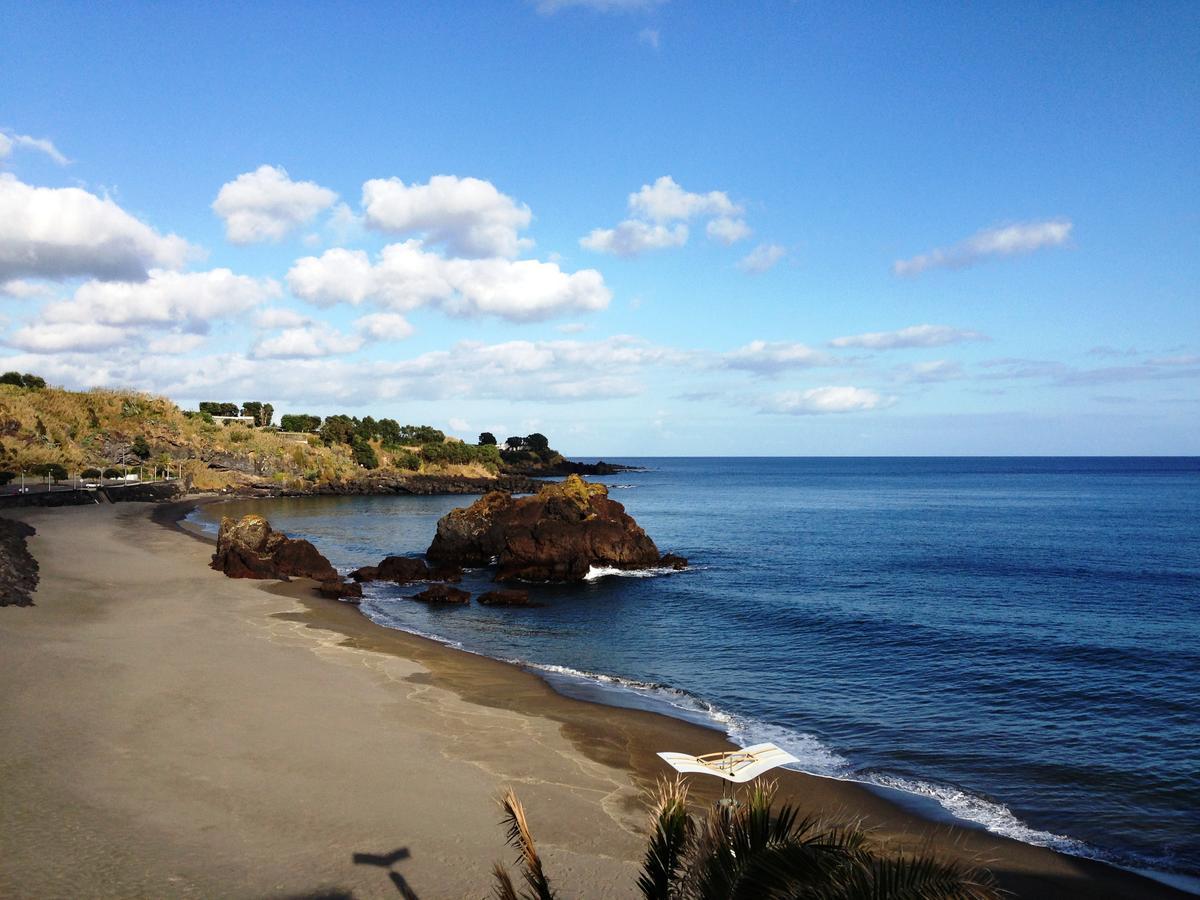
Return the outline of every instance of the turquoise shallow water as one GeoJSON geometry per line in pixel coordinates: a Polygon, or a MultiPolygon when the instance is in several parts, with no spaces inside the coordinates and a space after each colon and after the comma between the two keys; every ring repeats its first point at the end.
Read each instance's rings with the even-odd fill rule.
{"type": "MultiPolygon", "coordinates": [[[[946,812],[1016,838],[1136,867],[1200,878],[1200,460],[1196,459],[626,459],[649,470],[602,479],[661,547],[691,559],[689,571],[645,577],[600,574],[584,585],[534,588],[541,610],[437,609],[402,599],[410,590],[373,584],[362,610],[381,624],[427,634],[480,653],[529,664],[565,693],[693,717],[745,740],[772,739],[800,757],[805,771],[892,786],[936,801],[946,812]]],[[[427,548],[438,517],[470,497],[347,497],[226,503],[197,512],[202,525],[223,513],[263,512],[281,530],[309,538],[342,570],[427,548]]],[[[487,587],[486,573],[473,573],[465,585],[475,593],[487,587]]]]}

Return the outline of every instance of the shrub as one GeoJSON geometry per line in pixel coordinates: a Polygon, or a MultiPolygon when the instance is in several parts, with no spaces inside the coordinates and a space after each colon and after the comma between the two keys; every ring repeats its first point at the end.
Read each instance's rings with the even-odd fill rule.
{"type": "Polygon", "coordinates": [[[134,438],[130,448],[131,452],[140,459],[144,460],[148,459],[151,454],[151,450],[144,436],[139,435],[134,438]]]}
{"type": "Polygon", "coordinates": [[[497,445],[497,440],[494,434],[490,432],[482,432],[479,436],[477,443],[480,445],[497,445]]]}
{"type": "Polygon", "coordinates": [[[459,442],[428,444],[421,447],[420,454],[425,461],[434,464],[458,464],[465,465],[477,463],[492,467],[500,463],[500,455],[495,445],[471,445],[459,442]]]}
{"type": "Polygon", "coordinates": [[[399,449],[391,452],[391,461],[394,468],[405,470],[417,471],[420,467],[421,459],[416,453],[406,449],[399,449]]]}
{"type": "Polygon", "coordinates": [[[110,479],[121,478],[123,474],[122,471],[112,467],[108,467],[103,472],[103,478],[110,479]]]}
{"type": "Polygon", "coordinates": [[[244,443],[250,440],[252,436],[251,430],[242,426],[234,426],[229,431],[229,437],[232,443],[244,443]]]}
{"type": "Polygon", "coordinates": [[[99,479],[102,475],[101,469],[93,468],[89,468],[81,471],[81,477],[85,479],[99,479]]]}
{"type": "Polygon", "coordinates": [[[7,471],[0,471],[0,486],[6,485],[16,478],[18,473],[7,471]]]}
{"type": "Polygon", "coordinates": [[[355,435],[352,440],[351,445],[352,454],[356,462],[361,466],[367,469],[374,469],[378,467],[378,459],[373,447],[361,436],[355,435]]]}

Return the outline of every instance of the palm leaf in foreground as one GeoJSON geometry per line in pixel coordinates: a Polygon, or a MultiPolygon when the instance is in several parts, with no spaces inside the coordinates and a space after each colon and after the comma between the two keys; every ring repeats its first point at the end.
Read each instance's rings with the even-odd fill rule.
{"type": "Polygon", "coordinates": [[[984,870],[952,861],[943,861],[927,853],[916,856],[875,857],[850,872],[850,876],[837,891],[831,893],[830,900],[992,900],[1001,895],[990,874],[984,870]]]}
{"type": "Polygon", "coordinates": [[[687,809],[687,789],[681,777],[671,781],[661,779],[658,783],[657,796],[650,815],[651,833],[641,874],[638,879],[638,885],[645,900],[671,900],[675,886],[680,874],[693,830],[693,824],[687,809]]]}
{"type": "MultiPolygon", "coordinates": [[[[499,802],[505,813],[504,822],[507,826],[507,844],[520,852],[518,861],[523,867],[522,875],[530,890],[522,896],[528,900],[556,900],[546,876],[528,824],[523,806],[511,788],[505,791],[499,802]]],[[[497,880],[496,893],[499,900],[517,900],[518,896],[510,877],[499,863],[492,869],[497,880]]]]}

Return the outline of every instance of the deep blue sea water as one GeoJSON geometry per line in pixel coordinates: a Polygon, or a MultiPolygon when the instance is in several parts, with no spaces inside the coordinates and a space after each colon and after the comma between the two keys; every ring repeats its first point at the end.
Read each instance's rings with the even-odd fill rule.
{"type": "MultiPolygon", "coordinates": [[[[541,609],[432,608],[402,598],[415,590],[371,584],[361,609],[373,620],[534,667],[566,694],[661,710],[711,724],[744,741],[773,740],[802,759],[805,771],[879,784],[936,800],[945,811],[1008,836],[1133,867],[1200,878],[1200,458],[953,458],[658,458],[621,460],[649,470],[600,479],[664,550],[690,558],[688,571],[645,577],[602,574],[584,585],[533,588],[541,609]]],[[[223,503],[197,512],[202,524],[224,513],[262,512],[282,531],[309,538],[343,571],[393,554],[418,555],[429,545],[438,517],[471,497],[347,497],[223,503]]],[[[475,593],[487,589],[486,573],[477,573],[463,585],[475,593]]]]}

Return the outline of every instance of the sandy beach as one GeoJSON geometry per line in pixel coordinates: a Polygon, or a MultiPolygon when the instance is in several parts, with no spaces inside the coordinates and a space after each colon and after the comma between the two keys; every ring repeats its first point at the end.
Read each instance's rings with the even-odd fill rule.
{"type": "MultiPolygon", "coordinates": [[[[318,599],[307,584],[231,580],[207,567],[212,547],[171,525],[171,510],[138,503],[4,513],[38,529],[28,546],[42,567],[34,607],[0,609],[0,834],[0,895],[7,897],[395,897],[409,891],[423,898],[486,897],[494,861],[511,862],[495,800],[503,786],[514,785],[526,806],[550,874],[564,897],[633,897],[642,850],[643,792],[665,770],[654,751],[710,752],[729,746],[716,732],[653,714],[606,707],[561,697],[530,672],[372,624],[349,605],[318,599]]],[[[786,772],[780,788],[805,808],[868,823],[880,839],[907,849],[930,844],[950,855],[987,863],[1005,888],[1022,897],[1188,897],[1135,874],[969,829],[934,824],[857,785],[786,772]]],[[[718,785],[696,782],[696,796],[719,794],[718,785]]]]}

